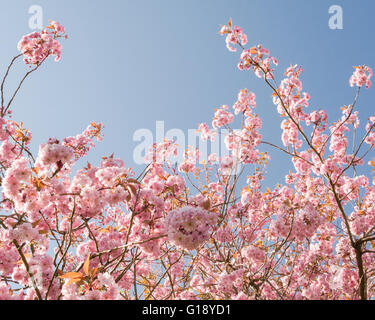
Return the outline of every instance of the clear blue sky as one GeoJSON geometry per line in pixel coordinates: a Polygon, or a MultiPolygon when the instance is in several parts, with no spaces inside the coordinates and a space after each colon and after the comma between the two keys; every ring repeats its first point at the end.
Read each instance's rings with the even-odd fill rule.
{"type": "MultiPolygon", "coordinates": [[[[196,127],[198,123],[211,120],[215,108],[223,104],[233,105],[239,90],[246,87],[257,94],[257,111],[263,119],[263,135],[265,140],[280,144],[280,119],[270,98],[270,92],[259,79],[249,72],[242,72],[237,69],[238,55],[229,52],[225,47],[224,39],[217,34],[219,27],[231,17],[234,23],[243,27],[248,36],[250,45],[262,43],[280,62],[276,76],[281,80],[283,70],[292,63],[301,64],[305,70],[303,77],[304,89],[311,94],[311,109],[326,108],[331,122],[338,118],[340,106],[352,103],[355,92],[347,83],[355,65],[366,64],[374,68],[375,0],[354,1],[240,0],[229,1],[207,0],[122,0],[97,1],[79,0],[49,1],[3,0],[0,15],[1,42],[0,69],[3,74],[11,58],[17,54],[17,43],[22,35],[31,32],[28,25],[29,15],[28,10],[31,5],[42,5],[45,24],[52,18],[65,25],[70,38],[63,42],[63,55],[59,64],[50,60],[27,81],[13,105],[14,119],[23,121],[33,134],[33,151],[51,136],[61,138],[79,133],[93,120],[105,124],[105,138],[89,156],[90,162],[97,164],[101,156],[113,153],[125,160],[127,166],[133,166],[132,153],[137,143],[132,140],[133,132],[140,128],[154,129],[156,120],[164,120],[166,129],[177,128],[184,130],[196,127]],[[330,30],[328,8],[335,4],[343,7],[344,30],[330,30]]],[[[268,183],[284,182],[284,176],[291,162],[280,152],[272,152],[268,183]]],[[[357,106],[363,123],[374,110],[375,86],[368,91],[364,90],[357,106]]],[[[16,82],[27,69],[20,63],[9,79],[8,86],[14,88],[16,82]]]]}

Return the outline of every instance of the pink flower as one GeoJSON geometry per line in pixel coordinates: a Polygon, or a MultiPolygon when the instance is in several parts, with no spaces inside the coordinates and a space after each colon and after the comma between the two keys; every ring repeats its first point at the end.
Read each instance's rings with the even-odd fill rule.
{"type": "Polygon", "coordinates": [[[235,114],[250,112],[252,112],[251,111],[250,107],[256,107],[255,96],[256,95],[252,92],[248,92],[248,90],[246,89],[242,89],[238,95],[238,99],[236,103],[233,106],[234,111],[235,109],[235,114]]]}
{"type": "Polygon", "coordinates": [[[39,64],[50,55],[55,56],[55,61],[59,61],[61,57],[61,52],[62,48],[60,43],[57,40],[57,38],[62,37],[65,33],[65,29],[57,22],[51,21],[50,25],[46,27],[43,31],[39,32],[34,32],[29,34],[22,37],[18,44],[18,50],[22,52],[24,56],[24,61],[28,64],[38,65],[39,64]]]}
{"type": "Polygon", "coordinates": [[[215,137],[217,133],[217,132],[214,131],[209,129],[208,125],[206,123],[202,123],[198,125],[198,129],[197,131],[201,133],[201,137],[203,141],[207,141],[209,139],[212,141],[214,141],[215,137]]]}
{"type": "Polygon", "coordinates": [[[58,163],[59,161],[63,164],[68,162],[72,159],[73,155],[72,149],[66,146],[60,144],[58,140],[54,139],[50,139],[46,144],[42,144],[40,145],[38,157],[36,161],[37,164],[43,167],[58,163]]]}
{"type": "Polygon", "coordinates": [[[212,122],[212,126],[216,129],[224,126],[232,122],[233,122],[234,117],[233,114],[227,111],[230,108],[226,105],[222,105],[216,112],[214,118],[212,122]]]}
{"type": "Polygon", "coordinates": [[[371,68],[367,66],[356,66],[353,74],[350,78],[349,83],[352,88],[355,84],[359,87],[365,86],[367,90],[371,86],[371,82],[370,78],[372,77],[373,73],[371,68]]]}
{"type": "Polygon", "coordinates": [[[227,35],[225,40],[227,45],[228,50],[235,52],[237,48],[233,47],[238,44],[242,46],[246,45],[247,43],[247,38],[246,34],[243,33],[243,29],[241,27],[232,25],[232,21],[231,18],[228,24],[229,25],[223,25],[219,31],[219,34],[223,35],[227,35]]]}
{"type": "Polygon", "coordinates": [[[265,258],[265,251],[260,248],[252,245],[247,247],[246,247],[242,250],[242,254],[246,259],[255,261],[256,262],[263,262],[265,258]]]}
{"type": "Polygon", "coordinates": [[[167,185],[165,186],[171,187],[173,188],[173,192],[176,194],[178,194],[182,193],[185,187],[185,181],[183,177],[176,175],[168,177],[168,178],[165,184],[167,185]]]}
{"type": "Polygon", "coordinates": [[[217,222],[217,216],[216,214],[203,209],[199,207],[186,206],[184,207],[170,211],[166,217],[164,222],[168,235],[168,240],[180,247],[189,250],[195,249],[208,239],[217,222]]]}

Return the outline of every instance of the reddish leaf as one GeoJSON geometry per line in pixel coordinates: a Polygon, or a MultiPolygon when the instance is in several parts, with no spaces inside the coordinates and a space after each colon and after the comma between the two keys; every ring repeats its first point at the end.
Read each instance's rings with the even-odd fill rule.
{"type": "Polygon", "coordinates": [[[61,276],[60,277],[60,278],[67,279],[81,279],[83,278],[83,274],[78,272],[69,272],[61,276]]]}
{"type": "Polygon", "coordinates": [[[81,278],[73,278],[69,280],[67,284],[68,285],[72,283],[74,283],[78,282],[82,280],[81,278]]]}
{"type": "Polygon", "coordinates": [[[210,199],[207,198],[205,201],[203,201],[202,205],[204,209],[209,210],[211,205],[210,203],[210,199]]]}
{"type": "Polygon", "coordinates": [[[89,270],[90,260],[90,256],[89,254],[83,266],[83,269],[86,275],[89,276],[89,270]]]}

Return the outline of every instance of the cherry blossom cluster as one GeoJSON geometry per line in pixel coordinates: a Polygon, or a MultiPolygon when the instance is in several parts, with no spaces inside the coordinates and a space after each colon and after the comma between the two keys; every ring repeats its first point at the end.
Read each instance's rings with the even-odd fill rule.
{"type": "Polygon", "coordinates": [[[201,136],[201,138],[203,141],[207,141],[208,139],[212,141],[214,141],[216,136],[217,132],[209,128],[209,127],[206,123],[202,123],[198,125],[197,133],[198,132],[200,132],[201,136]]]}
{"type": "Polygon", "coordinates": [[[229,25],[223,25],[219,32],[219,34],[224,35],[226,35],[226,44],[229,51],[235,52],[236,50],[235,45],[239,44],[243,46],[247,44],[247,38],[246,34],[243,33],[243,29],[241,27],[232,25],[232,21],[231,18],[228,24],[229,25]]]}
{"type": "Polygon", "coordinates": [[[256,107],[256,103],[255,99],[256,97],[254,93],[252,92],[247,92],[249,91],[245,88],[239,92],[237,101],[233,106],[234,111],[235,109],[235,114],[243,113],[247,115],[250,111],[252,106],[253,109],[254,108],[256,107]]]}
{"type": "Polygon", "coordinates": [[[370,67],[366,66],[356,66],[353,74],[350,78],[349,82],[351,87],[356,86],[360,87],[365,86],[368,90],[371,85],[372,84],[370,79],[373,75],[372,69],[370,67]]]}
{"type": "Polygon", "coordinates": [[[198,207],[186,206],[181,208],[170,211],[165,219],[165,228],[168,232],[168,239],[180,247],[189,250],[195,249],[205,241],[209,239],[211,233],[217,222],[217,216],[216,214],[198,207]]]}
{"type": "Polygon", "coordinates": [[[268,79],[273,79],[273,66],[278,66],[278,60],[270,55],[269,49],[264,48],[261,44],[256,46],[249,49],[245,50],[241,53],[240,60],[238,67],[241,70],[246,70],[253,69],[256,76],[260,78],[263,74],[268,79]]]}
{"type": "Polygon", "coordinates": [[[246,70],[253,69],[254,73],[259,77],[265,76],[268,80],[273,78],[273,65],[276,66],[278,65],[278,60],[274,57],[270,56],[269,50],[265,48],[261,45],[254,46],[249,49],[245,49],[244,47],[247,43],[247,36],[243,33],[243,29],[237,26],[233,27],[232,21],[231,19],[227,25],[223,25],[219,31],[219,34],[226,35],[226,40],[227,47],[229,51],[236,52],[236,46],[239,45],[242,50],[238,67],[241,70],[246,70]]]}
{"type": "Polygon", "coordinates": [[[224,105],[220,107],[220,108],[216,110],[212,124],[213,128],[217,129],[218,128],[225,126],[230,123],[233,122],[234,117],[232,113],[227,111],[230,108],[226,105],[224,105]]]}
{"type": "Polygon", "coordinates": [[[63,164],[68,162],[72,159],[73,155],[72,149],[66,146],[60,144],[60,142],[56,139],[50,139],[46,144],[41,144],[39,150],[38,157],[35,164],[42,166],[48,166],[52,164],[60,163],[63,164]]]}
{"type": "Polygon", "coordinates": [[[65,34],[65,29],[62,25],[55,21],[51,21],[49,26],[40,32],[33,32],[29,34],[22,37],[18,44],[18,50],[23,54],[25,63],[33,65],[38,65],[50,55],[55,56],[55,61],[59,61],[61,57],[61,53],[62,49],[61,45],[57,39],[64,36],[67,37],[65,34]]]}
{"type": "Polygon", "coordinates": [[[236,115],[237,115],[241,112],[243,116],[243,129],[239,130],[230,130],[230,133],[223,138],[227,149],[232,153],[231,156],[220,159],[221,163],[221,168],[228,172],[233,166],[233,161],[246,164],[253,163],[258,159],[258,152],[256,148],[259,146],[262,137],[259,131],[262,126],[262,121],[258,116],[251,111],[256,107],[255,94],[244,89],[239,92],[237,101],[233,104],[234,114],[229,111],[229,106],[224,105],[217,109],[212,120],[212,130],[205,122],[198,125],[198,130],[201,134],[202,140],[207,140],[209,137],[212,141],[217,133],[214,129],[227,128],[234,120],[236,115]]]}

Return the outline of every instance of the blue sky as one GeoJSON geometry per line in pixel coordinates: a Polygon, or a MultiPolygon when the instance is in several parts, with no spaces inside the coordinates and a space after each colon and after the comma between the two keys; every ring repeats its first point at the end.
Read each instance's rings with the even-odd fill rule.
{"type": "MultiPolygon", "coordinates": [[[[50,19],[59,21],[66,27],[69,39],[63,41],[63,54],[60,62],[49,61],[28,79],[13,105],[14,119],[23,121],[33,134],[33,152],[37,152],[37,146],[52,136],[61,138],[81,133],[91,121],[103,122],[105,138],[86,159],[97,165],[101,157],[114,153],[125,161],[126,165],[134,167],[132,156],[138,142],[133,141],[133,133],[141,127],[155,131],[155,120],[165,120],[165,129],[179,128],[186,131],[201,122],[210,122],[215,108],[223,104],[233,105],[240,89],[247,88],[257,94],[257,111],[263,121],[262,133],[265,140],[281,145],[280,119],[270,98],[271,93],[264,83],[249,72],[242,72],[236,68],[239,55],[229,52],[225,47],[224,38],[217,34],[219,27],[231,17],[235,24],[243,27],[251,45],[262,44],[280,61],[276,77],[281,80],[285,68],[291,64],[301,64],[305,70],[303,77],[304,89],[311,94],[311,110],[321,108],[327,109],[331,123],[340,115],[340,107],[353,101],[355,90],[347,85],[354,65],[365,64],[375,68],[373,33],[375,29],[375,2],[371,0],[354,1],[240,0],[229,1],[215,0],[143,0],[131,1],[123,0],[95,1],[81,0],[47,1],[3,0],[0,15],[1,40],[0,69],[3,74],[11,58],[18,54],[16,46],[22,35],[30,32],[28,8],[32,5],[40,5],[43,9],[44,24],[50,19]],[[343,30],[331,30],[328,26],[329,15],[328,8],[332,5],[342,5],[344,26],[343,30]]],[[[265,146],[264,151],[271,151],[268,185],[283,181],[290,163],[288,157],[265,146]]],[[[375,87],[362,92],[358,105],[362,125],[374,110],[375,87]]],[[[27,68],[20,62],[9,78],[8,89],[13,88],[27,68]]]]}

